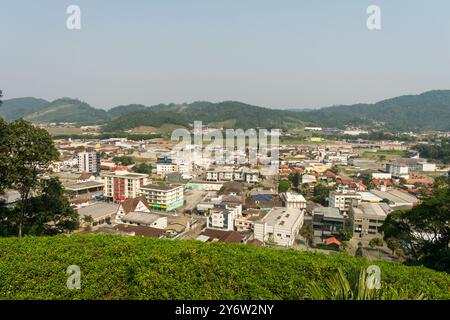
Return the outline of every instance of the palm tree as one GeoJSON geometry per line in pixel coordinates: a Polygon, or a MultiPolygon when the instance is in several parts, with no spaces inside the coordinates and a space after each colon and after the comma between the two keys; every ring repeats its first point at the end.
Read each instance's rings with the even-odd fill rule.
{"type": "Polygon", "coordinates": [[[425,298],[424,294],[420,292],[416,293],[411,293],[406,289],[398,289],[388,286],[383,286],[379,289],[371,288],[367,284],[368,279],[366,271],[363,267],[358,271],[356,270],[352,272],[347,276],[340,267],[333,276],[325,280],[323,284],[319,284],[318,282],[312,282],[308,287],[309,293],[309,297],[314,300],[424,300],[425,298]]]}

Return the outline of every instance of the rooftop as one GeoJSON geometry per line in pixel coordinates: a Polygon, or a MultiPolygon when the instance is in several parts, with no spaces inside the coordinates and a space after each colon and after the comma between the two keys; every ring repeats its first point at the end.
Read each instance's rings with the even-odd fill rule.
{"type": "Polygon", "coordinates": [[[162,217],[158,215],[153,213],[139,212],[131,212],[127,214],[122,218],[123,221],[127,221],[135,223],[146,224],[151,224],[158,220],[158,219],[162,217]]]}
{"type": "Polygon", "coordinates": [[[342,216],[340,213],[339,209],[334,207],[318,207],[320,208],[315,208],[312,213],[315,214],[323,215],[324,217],[331,218],[341,218],[342,216]]]}
{"type": "Polygon", "coordinates": [[[299,194],[289,193],[291,192],[287,192],[283,194],[283,195],[286,201],[291,202],[306,202],[306,201],[303,195],[299,194]]]}
{"type": "Polygon", "coordinates": [[[117,213],[119,206],[119,204],[114,204],[102,202],[100,202],[78,209],[78,214],[82,217],[87,216],[91,216],[94,220],[98,218],[101,218],[105,216],[110,216],[117,213]]]}
{"type": "Polygon", "coordinates": [[[362,203],[358,205],[359,206],[353,208],[353,210],[356,214],[363,215],[372,216],[376,216],[385,218],[392,210],[387,204],[383,203],[362,203]]]}
{"type": "Polygon", "coordinates": [[[279,207],[273,207],[268,213],[265,217],[258,222],[266,223],[269,225],[292,225],[303,215],[303,211],[299,209],[295,208],[279,207]]]}
{"type": "Polygon", "coordinates": [[[418,200],[417,198],[413,196],[406,192],[394,189],[392,190],[382,191],[376,190],[372,190],[371,193],[383,199],[388,199],[392,204],[397,205],[414,205],[418,200]]]}
{"type": "Polygon", "coordinates": [[[168,191],[176,189],[180,187],[182,187],[182,185],[172,184],[147,184],[149,185],[142,186],[141,189],[153,190],[160,191],[168,191]]]}

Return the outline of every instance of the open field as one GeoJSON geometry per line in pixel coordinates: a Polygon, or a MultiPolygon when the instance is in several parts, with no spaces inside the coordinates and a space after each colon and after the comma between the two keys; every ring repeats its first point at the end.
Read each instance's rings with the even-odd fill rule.
{"type": "Polygon", "coordinates": [[[384,151],[379,151],[375,152],[367,151],[363,152],[362,157],[368,159],[379,160],[377,159],[384,158],[385,160],[389,160],[397,158],[405,157],[407,154],[407,152],[402,150],[382,150],[384,151]]]}

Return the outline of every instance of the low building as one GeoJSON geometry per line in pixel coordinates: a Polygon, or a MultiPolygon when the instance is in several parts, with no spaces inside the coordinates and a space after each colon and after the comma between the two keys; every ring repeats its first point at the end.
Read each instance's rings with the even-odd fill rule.
{"type": "Polygon", "coordinates": [[[94,227],[106,224],[111,224],[114,217],[118,210],[119,204],[114,204],[102,202],[96,202],[94,204],[82,207],[76,211],[82,220],[81,226],[86,228],[87,224],[85,221],[87,216],[92,217],[92,226],[94,227]]]}
{"type": "Polygon", "coordinates": [[[148,205],[150,208],[165,211],[172,211],[184,205],[184,189],[182,185],[170,184],[148,184],[140,188],[140,194],[146,197],[148,201],[148,205]]]}
{"type": "Polygon", "coordinates": [[[306,209],[306,201],[303,195],[289,192],[284,192],[286,193],[282,193],[281,197],[284,206],[289,208],[306,209]]]}
{"type": "Polygon", "coordinates": [[[416,163],[410,164],[409,167],[410,170],[416,170],[426,172],[432,172],[436,171],[436,164],[432,163],[422,162],[418,162],[416,163]]]}
{"type": "Polygon", "coordinates": [[[119,225],[113,227],[113,229],[117,231],[120,234],[132,236],[150,237],[159,238],[163,238],[165,233],[165,230],[151,227],[123,224],[119,224],[119,225]]]}
{"type": "Polygon", "coordinates": [[[338,208],[330,207],[321,207],[315,208],[312,212],[312,221],[314,233],[314,243],[323,243],[324,240],[332,237],[336,237],[340,238],[340,233],[346,226],[346,221],[345,216],[341,215],[338,208]]]}
{"type": "Polygon", "coordinates": [[[119,208],[115,218],[115,222],[118,223],[122,223],[122,218],[127,214],[131,212],[145,212],[150,213],[147,200],[145,197],[141,196],[142,197],[130,198],[129,198],[122,202],[119,206],[119,208]]]}
{"type": "Polygon", "coordinates": [[[147,227],[151,227],[159,229],[165,229],[167,226],[167,217],[158,215],[154,213],[140,212],[131,212],[121,218],[122,222],[128,224],[147,227]]]}
{"type": "Polygon", "coordinates": [[[258,221],[255,221],[254,228],[254,238],[263,242],[272,242],[281,246],[291,246],[294,242],[297,235],[304,222],[304,210],[282,207],[275,207],[269,211],[269,213],[262,219],[258,221]]]}
{"type": "Polygon", "coordinates": [[[383,191],[377,190],[371,190],[370,192],[376,196],[380,198],[385,202],[392,208],[398,209],[405,208],[411,208],[419,203],[419,199],[405,191],[403,191],[396,189],[383,191]]]}
{"type": "Polygon", "coordinates": [[[387,204],[383,203],[360,203],[360,204],[351,208],[349,212],[349,219],[353,232],[353,237],[357,239],[368,240],[377,237],[382,237],[382,233],[380,229],[383,223],[387,216],[392,210],[387,204]]]}
{"type": "Polygon", "coordinates": [[[239,232],[235,231],[230,231],[211,229],[205,229],[200,235],[197,239],[198,240],[205,242],[214,242],[218,241],[228,243],[243,243],[244,239],[244,238],[239,232]]]}
{"type": "Polygon", "coordinates": [[[373,172],[372,174],[372,178],[375,179],[383,180],[387,179],[391,179],[392,178],[392,174],[391,173],[379,172],[373,172]]]}

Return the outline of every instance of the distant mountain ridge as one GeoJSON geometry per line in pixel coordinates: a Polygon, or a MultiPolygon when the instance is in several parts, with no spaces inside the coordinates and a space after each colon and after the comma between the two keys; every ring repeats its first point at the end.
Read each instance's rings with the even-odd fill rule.
{"type": "Polygon", "coordinates": [[[238,128],[244,129],[261,127],[268,128],[280,128],[284,129],[308,125],[343,128],[351,126],[396,130],[400,131],[433,130],[443,130],[450,131],[450,90],[435,90],[416,95],[407,95],[388,99],[372,104],[341,105],[316,109],[297,109],[285,110],[265,108],[235,101],[227,101],[216,103],[201,101],[185,104],[162,104],[151,106],[139,104],[122,105],[106,110],[95,108],[86,103],[76,99],[64,98],[50,102],[45,100],[28,97],[5,100],[0,109],[0,116],[9,121],[22,117],[36,123],[67,122],[74,122],[80,124],[104,124],[107,131],[126,130],[141,126],[151,126],[158,127],[164,124],[173,124],[179,126],[189,126],[193,121],[198,120],[213,127],[238,128]]]}
{"type": "Polygon", "coordinates": [[[313,110],[296,110],[303,121],[313,123],[317,125],[342,128],[348,125],[352,125],[383,128],[402,131],[417,130],[441,130],[450,131],[450,90],[433,90],[417,95],[406,95],[384,100],[373,104],[365,104],[343,105],[329,107],[313,110]]]}

